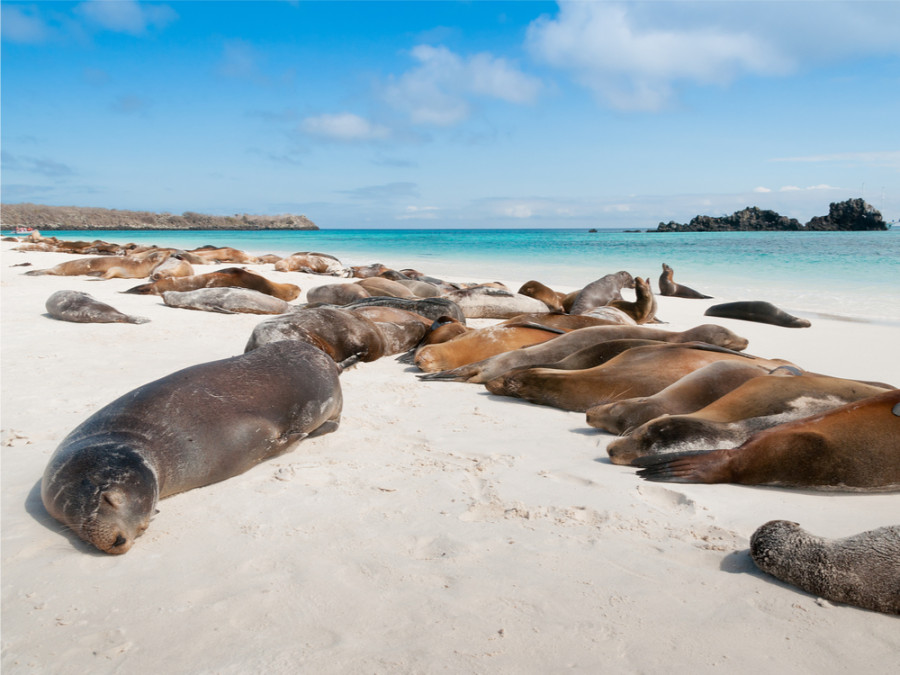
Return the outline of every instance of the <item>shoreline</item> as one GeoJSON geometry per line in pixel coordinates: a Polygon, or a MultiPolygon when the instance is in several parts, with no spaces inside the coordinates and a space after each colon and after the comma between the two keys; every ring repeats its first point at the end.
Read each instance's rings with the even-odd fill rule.
{"type": "MultiPolygon", "coordinates": [[[[603,449],[614,437],[586,427],[583,415],[492,396],[479,384],[418,381],[414,370],[390,357],[352,367],[341,376],[345,400],[342,422],[336,433],[305,440],[290,452],[229,480],[164,499],[150,528],[124,557],[97,555],[65,534],[45,513],[35,490],[48,458],[63,437],[95,410],[127,391],[186,366],[240,353],[259,316],[216,314],[168,308],[157,297],[121,294],[140,280],[22,276],[19,261],[45,268],[73,256],[56,253],[17,253],[2,243],[2,282],[2,662],[4,673],[160,670],[176,673],[310,670],[317,672],[544,672],[553,671],[656,672],[669,667],[754,673],[774,661],[804,671],[887,670],[900,649],[896,618],[819,600],[760,573],[747,556],[749,534],[769,519],[790,518],[820,536],[839,537],[894,523],[900,500],[898,494],[834,494],[722,485],[661,485],[640,480],[632,467],[611,465],[603,449]],[[85,291],[125,312],[150,317],[148,324],[67,324],[43,316],[46,297],[62,288],[85,291]]],[[[705,301],[661,297],[660,313],[673,330],[717,322],[750,339],[749,353],[793,361],[809,371],[900,384],[897,327],[822,318],[810,328],[794,329],[702,316],[705,301]]],[[[305,291],[340,278],[273,272],[271,265],[246,265],[275,280],[296,283],[305,291]]],[[[423,272],[441,274],[440,259],[423,272]]]]}

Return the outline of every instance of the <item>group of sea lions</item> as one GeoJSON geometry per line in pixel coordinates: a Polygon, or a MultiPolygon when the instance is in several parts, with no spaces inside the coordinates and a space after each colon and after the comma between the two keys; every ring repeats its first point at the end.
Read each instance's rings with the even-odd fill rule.
{"type": "MultiPolygon", "coordinates": [[[[422,380],[482,382],[490,392],[586,413],[587,425],[621,435],[608,448],[612,462],[637,465],[646,479],[682,482],[726,482],[837,490],[897,490],[900,483],[900,391],[882,383],[860,382],[807,372],[786,361],[746,354],[747,341],[724,327],[706,323],[681,333],[643,325],[656,320],[656,303],[648,281],[623,272],[607,275],[569,295],[532,280],[513,293],[499,284],[453,285],[411,270],[393,271],[378,265],[347,269],[331,256],[309,253],[292,255],[283,268],[361,279],[334,286],[360,286],[355,297],[308,293],[308,305],[288,305],[301,291],[240,268],[183,277],[161,275],[128,292],[160,294],[169,306],[275,314],[254,328],[243,355],[188,368],[136,389],[98,411],[66,437],[51,458],[42,480],[42,498],[49,512],[85,540],[107,553],[124,553],[147,526],[158,499],[242,473],[255,464],[286,451],[302,438],[334,431],[339,424],[342,402],[339,373],[353,363],[401,353],[423,371],[422,380]],[[242,288],[283,303],[262,312],[239,296],[242,288]],[[488,328],[471,329],[464,319],[485,316],[504,320],[488,328]],[[622,299],[621,288],[635,288],[635,302],[622,299]],[[201,290],[217,293],[204,299],[189,297],[201,290]],[[155,410],[179,410],[174,417],[155,410]]],[[[889,527],[835,542],[820,541],[784,520],[763,525],[751,539],[751,556],[762,570],[824,597],[880,611],[900,613],[900,527],[889,527]]],[[[178,261],[258,262],[236,249],[207,248],[157,255],[137,250],[135,263],[178,261]]],[[[90,322],[114,314],[64,290],[46,302],[51,317],[90,322]]],[[[38,273],[118,275],[125,269],[150,277],[156,268],[117,261],[108,265],[75,261],[38,273]]],[[[678,297],[709,297],[673,282],[671,268],[664,263],[659,292],[678,297]]],[[[56,250],[89,251],[113,259],[123,248],[77,247],[58,241],[56,250]]]]}

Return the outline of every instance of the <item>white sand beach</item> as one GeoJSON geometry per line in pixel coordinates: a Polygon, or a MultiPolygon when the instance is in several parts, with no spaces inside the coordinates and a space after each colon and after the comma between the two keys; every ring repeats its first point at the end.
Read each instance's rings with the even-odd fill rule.
{"type": "MultiPolygon", "coordinates": [[[[816,599],[757,571],[748,554],[748,537],[768,519],[792,519],[819,536],[840,537],[900,522],[900,495],[819,493],[725,485],[676,485],[645,482],[629,467],[609,464],[604,447],[613,437],[586,426],[585,416],[490,395],[481,384],[418,381],[415,369],[388,358],[355,366],[341,375],[345,405],[337,432],[301,442],[293,451],[227,481],[164,499],[150,527],[125,556],[107,556],[72,538],[46,513],[39,496],[39,481],[50,455],[65,435],[100,407],[132,389],[189,365],[240,354],[260,316],[215,314],[166,307],[159,297],[121,294],[139,281],[22,275],[73,258],[65,254],[17,252],[2,242],[2,666],[3,673],[531,673],[892,672],[900,665],[899,618],[816,599]],[[74,324],[46,317],[44,301],[59,289],[83,290],[127,313],[150,318],[147,324],[74,324]]],[[[731,299],[694,300],[660,297],[658,314],[674,331],[716,322],[750,339],[749,353],[792,361],[809,371],[900,385],[900,327],[814,318],[810,328],[796,329],[702,316],[706,306],[731,299]]],[[[335,279],[249,266],[274,280],[297,283],[305,291],[335,279]]],[[[516,289],[526,279],[503,280],[516,289]]],[[[442,276],[438,262],[427,274],[442,276]]]]}

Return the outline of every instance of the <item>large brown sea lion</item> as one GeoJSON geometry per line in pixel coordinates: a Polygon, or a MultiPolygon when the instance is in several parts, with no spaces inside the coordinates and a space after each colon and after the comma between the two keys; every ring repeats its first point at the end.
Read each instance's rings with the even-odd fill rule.
{"type": "Polygon", "coordinates": [[[315,287],[307,290],[307,301],[312,304],[321,303],[339,305],[344,305],[362,298],[372,297],[367,289],[355,283],[334,283],[315,287]]]}
{"type": "Polygon", "coordinates": [[[404,285],[392,280],[381,277],[372,277],[359,280],[361,281],[355,282],[368,291],[371,296],[376,296],[402,298],[412,299],[416,297],[414,293],[404,285]]]}
{"type": "Polygon", "coordinates": [[[438,379],[484,383],[512,370],[555,362],[578,351],[606,341],[620,339],[645,339],[676,343],[699,341],[737,351],[747,348],[747,340],[720,326],[713,324],[705,324],[685,331],[677,332],[642,326],[599,326],[577,329],[549,341],[503,353],[447,371],[420,376],[424,379],[438,379]]]}
{"type": "Polygon", "coordinates": [[[890,391],[848,404],[821,414],[782,424],[755,434],[737,448],[719,449],[697,453],[682,453],[663,458],[649,456],[636,459],[633,463],[644,467],[637,473],[648,480],[687,483],[733,483],[749,485],[767,485],[790,488],[872,492],[900,490],[900,389],[890,391]]]}
{"type": "Polygon", "coordinates": [[[641,456],[734,447],[744,442],[755,432],[825,411],[884,392],[887,386],[811,373],[803,373],[787,377],[790,370],[779,368],[769,375],[751,379],[693,413],[670,415],[652,419],[637,427],[626,436],[615,440],[606,447],[612,463],[626,464],[641,456]]]}
{"type": "Polygon", "coordinates": [[[624,270],[613,274],[608,274],[590,283],[578,292],[568,311],[572,314],[583,314],[596,307],[608,305],[612,300],[622,300],[621,289],[625,287],[634,289],[634,280],[631,274],[624,270]]]}
{"type": "Polygon", "coordinates": [[[155,267],[169,257],[169,251],[157,250],[143,257],[121,256],[103,256],[84,258],[64,262],[47,269],[29,271],[24,274],[31,276],[45,275],[66,276],[87,275],[108,278],[141,278],[148,277],[155,267]]]}
{"type": "Polygon", "coordinates": [[[124,291],[125,293],[162,295],[165,291],[189,291],[201,288],[226,287],[247,288],[271,295],[286,301],[294,300],[300,295],[301,289],[293,284],[272,282],[263,276],[240,268],[226,268],[214,272],[186,277],[172,278],[165,278],[149,283],[140,285],[124,291]]]}
{"type": "Polygon", "coordinates": [[[709,307],[704,314],[710,316],[758,322],[793,328],[807,327],[811,326],[810,321],[793,316],[766,301],[736,301],[738,302],[723,303],[709,307]]]}
{"type": "Polygon", "coordinates": [[[491,393],[522,398],[533,403],[582,412],[593,406],[622,399],[653,395],[689,373],[716,360],[755,359],[755,363],[771,368],[787,364],[783,361],[774,361],[750,356],[702,343],[683,343],[640,347],[628,350],[604,364],[583,370],[556,370],[544,368],[531,368],[509,372],[487,382],[485,386],[491,393]]]}
{"type": "Polygon", "coordinates": [[[767,369],[752,362],[730,361],[715,361],[683,377],[652,396],[627,399],[589,408],[586,412],[586,420],[589,426],[617,434],[626,434],[637,427],[661,415],[675,415],[693,412],[711,403],[750,379],[769,373],[767,369]]]}
{"type": "Polygon", "coordinates": [[[518,291],[519,294],[537,299],[545,303],[550,310],[561,312],[566,311],[563,304],[566,294],[555,291],[537,280],[530,280],[521,286],[518,291]]]}
{"type": "Polygon", "coordinates": [[[665,263],[662,263],[662,273],[659,278],[659,283],[660,295],[664,296],[675,297],[699,299],[707,299],[712,297],[701,293],[689,287],[674,282],[673,275],[673,269],[665,263]]]}
{"type": "Polygon", "coordinates": [[[230,247],[220,247],[204,246],[187,252],[199,259],[208,264],[233,263],[253,264],[259,262],[258,258],[247,253],[241,250],[230,247]]]}
{"type": "Polygon", "coordinates": [[[406,310],[435,321],[443,317],[450,317],[465,326],[465,317],[459,307],[451,301],[445,298],[419,298],[413,299],[381,297],[360,298],[343,306],[348,309],[363,306],[383,306],[406,310]]]}
{"type": "Polygon", "coordinates": [[[84,292],[69,290],[61,290],[53,293],[48,299],[45,304],[48,314],[53,318],[60,320],[79,323],[121,323],[140,324],[150,322],[147,318],[127,315],[117,310],[113,307],[96,299],[92,296],[84,292]]]}
{"type": "Polygon", "coordinates": [[[72,431],[54,452],[43,475],[40,495],[49,513],[85,541],[110,554],[124,554],[148,526],[159,499],[236,476],[260,462],[290,450],[301,439],[335,431],[341,418],[342,396],[336,365],[321,351],[307,344],[276,343],[248,354],[194,366],[142,386],[105,406],[72,431]]]}
{"type": "Polygon", "coordinates": [[[822,598],[880,612],[900,615],[900,526],[896,525],[875,529],[840,539],[831,540],[814,536],[800,527],[799,523],[783,520],[769,521],[756,530],[750,539],[750,555],[757,567],[780,580],[822,598]]]}
{"type": "Polygon", "coordinates": [[[608,306],[622,311],[635,321],[636,324],[642,324],[650,322],[655,319],[657,308],[657,303],[652,291],[649,278],[643,279],[639,277],[634,277],[634,283],[636,298],[634,302],[627,301],[623,299],[613,300],[607,304],[608,306]]]}

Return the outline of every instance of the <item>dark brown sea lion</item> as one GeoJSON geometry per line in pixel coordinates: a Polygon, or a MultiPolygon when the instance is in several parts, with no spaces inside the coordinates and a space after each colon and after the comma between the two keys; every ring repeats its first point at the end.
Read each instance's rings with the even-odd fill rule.
{"type": "Polygon", "coordinates": [[[621,299],[612,301],[607,304],[610,307],[616,308],[624,312],[638,324],[650,323],[655,318],[657,309],[657,303],[651,289],[649,278],[643,279],[637,276],[634,281],[636,300],[632,302],[621,299]]]}
{"type": "Polygon", "coordinates": [[[364,316],[375,324],[381,333],[384,340],[384,355],[392,355],[405,352],[419,344],[434,323],[418,314],[402,309],[392,307],[372,305],[347,308],[349,311],[360,316],[364,316]]]}
{"type": "Polygon", "coordinates": [[[674,282],[673,277],[673,269],[665,263],[662,263],[662,273],[659,279],[659,283],[660,295],[664,296],[699,299],[707,299],[712,297],[701,293],[689,287],[674,282]]]}
{"type": "Polygon", "coordinates": [[[294,300],[300,295],[301,289],[293,284],[272,282],[263,276],[240,268],[226,268],[214,272],[186,277],[160,279],[154,282],[140,285],[124,291],[125,293],[162,295],[165,291],[189,291],[201,288],[226,287],[247,288],[271,295],[286,301],[294,300]]]}
{"type": "Polygon", "coordinates": [[[593,406],[622,399],[653,395],[687,374],[716,360],[755,359],[755,363],[772,368],[786,364],[782,361],[773,361],[749,356],[703,343],[684,343],[640,347],[628,350],[604,364],[584,370],[557,370],[542,368],[531,368],[510,372],[489,381],[485,385],[491,393],[522,398],[533,403],[582,412],[593,406]]]}
{"type": "Polygon", "coordinates": [[[615,300],[622,300],[621,288],[634,288],[634,280],[631,274],[626,271],[620,271],[613,274],[608,274],[590,283],[578,292],[569,310],[573,314],[582,314],[596,307],[604,306],[615,300]]]}
{"type": "Polygon", "coordinates": [[[519,294],[537,299],[545,303],[549,309],[559,312],[565,312],[563,301],[566,295],[555,291],[538,281],[530,280],[521,286],[518,291],[519,294]]]}
{"type": "Polygon", "coordinates": [[[704,314],[710,316],[758,322],[793,328],[808,327],[812,324],[808,320],[795,317],[766,301],[738,301],[715,305],[708,308],[704,314]]]}
{"type": "Polygon", "coordinates": [[[533,327],[496,325],[485,328],[468,331],[446,342],[424,346],[417,350],[414,360],[415,365],[424,372],[434,372],[450,369],[524,346],[540,343],[558,337],[563,331],[536,325],[533,327]]]}
{"type": "Polygon", "coordinates": [[[170,256],[168,251],[155,251],[150,254],[142,257],[120,256],[103,256],[84,258],[63,262],[51,268],[26,272],[25,274],[31,276],[45,275],[66,276],[87,275],[108,278],[141,278],[149,276],[154,268],[170,256]]]}
{"type": "Polygon", "coordinates": [[[750,556],[759,569],[786,583],[796,586],[807,592],[831,601],[843,603],[870,610],[892,614],[900,614],[900,525],[888,526],[838,539],[827,539],[814,536],[800,527],[798,523],[775,519],[756,529],[750,540],[750,556]]]}
{"type": "Polygon", "coordinates": [[[344,267],[338,259],[331,255],[313,252],[298,252],[276,262],[274,266],[275,270],[284,272],[297,271],[305,273],[338,276],[344,276],[344,267]]]}
{"type": "Polygon", "coordinates": [[[654,481],[690,483],[733,483],[749,485],[769,485],[789,488],[876,492],[900,490],[900,417],[892,409],[900,403],[900,390],[891,390],[820,414],[779,425],[755,434],[739,447],[696,453],[681,453],[667,458],[647,457],[638,458],[632,463],[644,467],[638,473],[641,477],[654,481]]]}
{"type": "Polygon", "coordinates": [[[162,294],[163,300],[166,305],[171,307],[230,314],[239,313],[264,314],[282,314],[291,310],[291,306],[285,301],[270,295],[246,288],[222,287],[204,288],[184,292],[167,291],[162,294]]]}
{"type": "Polygon", "coordinates": [[[611,460],[614,464],[630,464],[636,457],[738,446],[754,433],[781,424],[833,409],[839,406],[882,393],[890,387],[812,373],[791,374],[790,369],[778,368],[768,375],[751,379],[692,413],[661,416],[637,426],[628,435],[613,441],[606,447],[611,460]]]}
{"type": "Polygon", "coordinates": [[[569,355],[602,342],[619,339],[645,339],[676,343],[699,341],[737,351],[747,348],[747,340],[720,326],[713,324],[705,324],[685,331],[677,332],[642,326],[597,326],[573,330],[550,341],[506,352],[447,371],[420,376],[424,379],[436,379],[484,383],[512,370],[559,361],[569,355]]]}
{"type": "Polygon", "coordinates": [[[245,355],[193,366],[142,386],[105,406],[72,431],[54,452],[43,475],[40,495],[49,513],[84,540],[109,554],[124,554],[148,526],[159,499],[241,474],[260,462],[290,450],[301,439],[335,431],[341,418],[342,396],[337,367],[323,352],[307,344],[275,343],[245,355]]]}
{"type": "Polygon", "coordinates": [[[49,315],[53,318],[60,320],[79,323],[121,323],[140,324],[150,322],[147,318],[127,315],[83,292],[70,290],[61,290],[53,293],[46,302],[45,306],[49,315]]]}
{"type": "Polygon", "coordinates": [[[311,344],[326,352],[337,364],[345,364],[357,360],[367,362],[376,360],[386,354],[386,347],[383,335],[373,321],[345,309],[329,307],[301,308],[301,309],[267,319],[256,325],[245,347],[245,353],[268,344],[280,341],[291,341],[311,344]]]}
{"type": "Polygon", "coordinates": [[[589,426],[617,434],[626,434],[637,427],[662,415],[676,415],[694,412],[711,403],[750,379],[769,373],[767,369],[752,362],[730,361],[715,361],[683,377],[652,396],[627,399],[589,408],[586,412],[586,421],[589,426]]]}
{"type": "Polygon", "coordinates": [[[465,317],[459,307],[451,301],[445,298],[418,298],[414,299],[379,297],[357,299],[343,306],[349,309],[361,306],[386,306],[413,312],[434,321],[444,317],[451,317],[465,326],[465,317]]]}

